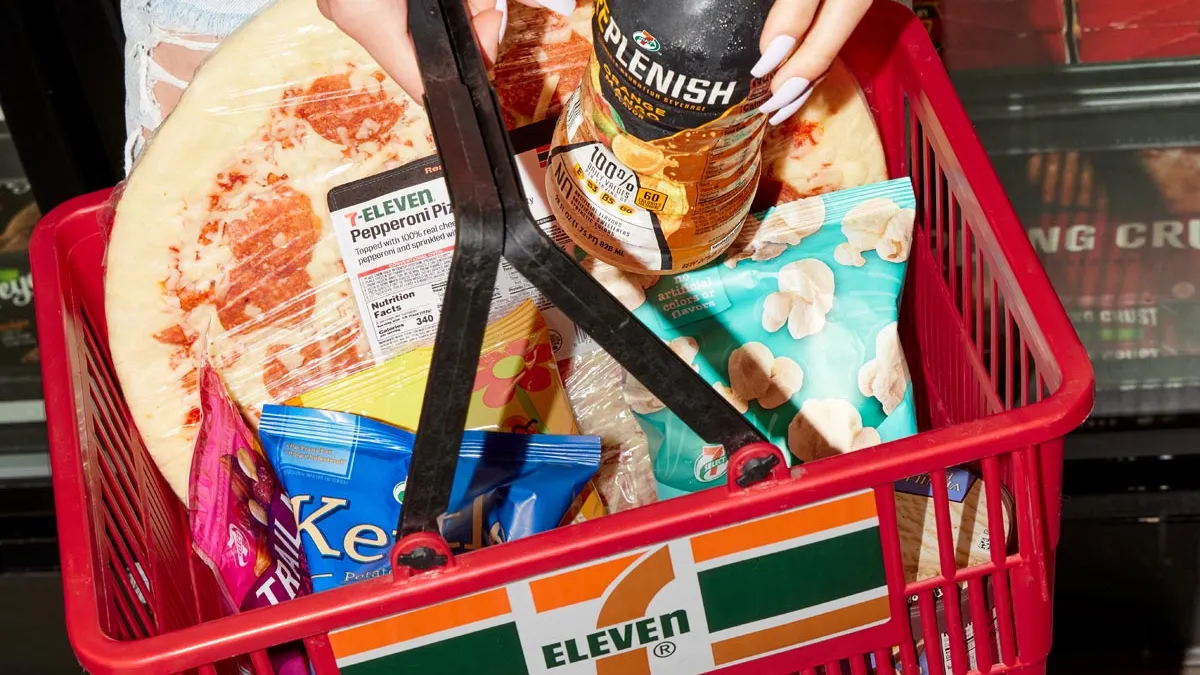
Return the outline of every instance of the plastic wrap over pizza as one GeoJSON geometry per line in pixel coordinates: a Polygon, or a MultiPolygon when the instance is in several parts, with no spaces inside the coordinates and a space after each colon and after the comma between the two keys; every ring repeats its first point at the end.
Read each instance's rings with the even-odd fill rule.
{"type": "MultiPolygon", "coordinates": [[[[422,106],[409,99],[358,44],[321,16],[312,0],[278,0],[224,41],[205,62],[134,167],[116,205],[107,258],[106,308],[113,361],[134,419],[155,462],[178,495],[185,497],[199,417],[198,366],[206,359],[214,364],[234,399],[253,425],[263,404],[286,400],[375,363],[331,220],[327,199],[330,189],[436,154],[422,106]]],[[[509,29],[492,74],[510,129],[555,116],[578,83],[589,59],[589,4],[567,17],[513,3],[509,29]]],[[[824,107],[796,118],[807,121],[805,143],[774,159],[781,179],[798,191],[844,187],[883,178],[883,153],[867,107],[847,72],[837,82],[839,96],[813,95],[824,107]]]]}

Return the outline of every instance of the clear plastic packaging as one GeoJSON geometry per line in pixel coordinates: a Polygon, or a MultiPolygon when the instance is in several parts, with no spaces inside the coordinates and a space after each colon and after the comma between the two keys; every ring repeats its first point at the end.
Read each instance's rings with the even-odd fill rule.
{"type": "Polygon", "coordinates": [[[538,8],[532,8],[517,2],[510,2],[508,24],[491,77],[508,127],[512,129],[558,117],[564,104],[579,85],[591,52],[591,2],[579,2],[574,12],[566,17],[538,8]]]}
{"type": "Polygon", "coordinates": [[[626,371],[606,352],[598,350],[589,354],[575,357],[571,360],[565,383],[580,432],[589,435],[599,436],[601,440],[601,464],[594,481],[610,514],[657,501],[648,441],[621,393],[626,371]]]}
{"type": "MultiPolygon", "coordinates": [[[[206,57],[229,35],[273,0],[236,0],[224,2],[219,9],[183,2],[148,2],[144,0],[122,0],[122,19],[128,43],[126,52],[127,126],[126,167],[130,167],[164,119],[170,115],[206,57]]],[[[578,85],[590,51],[590,30],[591,2],[582,2],[569,18],[514,2],[510,4],[508,25],[493,75],[510,129],[558,116],[562,105],[578,85]]]]}
{"type": "MultiPolygon", "coordinates": [[[[283,401],[374,364],[330,216],[326,197],[331,189],[433,155],[435,150],[423,109],[404,94],[359,45],[321,16],[313,0],[278,0],[231,35],[206,60],[137,163],[117,202],[107,258],[106,293],[112,356],[136,423],[151,453],[176,493],[183,498],[199,414],[196,366],[209,355],[235,399],[253,424],[263,403],[283,401]]],[[[500,63],[513,56],[539,90],[565,63],[537,61],[523,41],[543,39],[537,26],[557,23],[549,11],[514,7],[514,17],[500,63]]],[[[412,268],[437,295],[444,284],[444,270],[412,268]]],[[[520,82],[506,72],[502,95],[512,100],[520,82]]],[[[510,305],[496,308],[498,315],[523,300],[512,293],[510,305]]],[[[548,112],[535,110],[518,118],[532,121],[548,112]]]]}
{"type": "MultiPolygon", "coordinates": [[[[106,295],[109,340],[116,369],[134,420],[151,454],[176,493],[184,497],[200,411],[196,366],[209,358],[252,426],[265,403],[281,402],[373,366],[389,354],[372,354],[362,318],[364,306],[355,295],[337,233],[350,231],[349,212],[335,222],[328,204],[330,190],[414,163],[436,153],[423,109],[407,97],[359,45],[321,16],[313,0],[277,0],[223,42],[201,66],[169,118],[158,129],[118,195],[108,249],[106,295]]],[[[587,66],[590,5],[583,3],[569,19],[513,2],[508,31],[494,72],[499,96],[511,125],[526,125],[554,115],[587,66]]],[[[432,256],[416,258],[390,275],[391,283],[413,284],[413,298],[403,286],[393,294],[402,303],[423,303],[411,316],[437,316],[451,241],[432,256]]],[[[492,312],[495,319],[532,295],[517,276],[502,271],[492,312]]],[[[823,108],[831,126],[848,115],[872,119],[851,78],[851,96],[838,99],[860,112],[823,108]]],[[[883,154],[873,127],[854,141],[867,165],[883,154]]],[[[617,478],[626,488],[604,487],[601,492],[624,494],[616,503],[640,503],[640,478],[617,478]]],[[[549,143],[548,127],[526,126],[517,134],[526,148],[549,143]]],[[[573,325],[556,325],[540,301],[555,346],[575,339],[573,325]]],[[[583,432],[592,401],[577,385],[571,400],[583,432]]],[[[399,205],[379,204],[371,216],[400,224],[399,205]]],[[[540,169],[536,152],[528,153],[521,169],[530,175],[540,169]]],[[[532,211],[548,213],[542,195],[529,190],[532,211]]],[[[640,462],[615,462],[613,472],[644,468],[640,462]]],[[[398,247],[417,244],[397,228],[398,247]]],[[[812,152],[845,138],[831,133],[812,152]]],[[[611,448],[641,442],[618,438],[611,448]]],[[[540,177],[529,176],[526,185],[538,185],[540,177]]],[[[418,345],[398,346],[393,355],[418,345]]]]}

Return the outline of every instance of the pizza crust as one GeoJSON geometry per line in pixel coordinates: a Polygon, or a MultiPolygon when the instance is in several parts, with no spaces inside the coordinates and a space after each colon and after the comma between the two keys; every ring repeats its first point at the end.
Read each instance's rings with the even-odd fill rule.
{"type": "MultiPolygon", "coordinates": [[[[106,268],[106,304],[113,361],[133,417],[153,458],[177,495],[186,497],[199,405],[193,373],[204,351],[212,355],[235,399],[253,407],[272,399],[262,379],[265,365],[340,330],[358,331],[358,317],[329,222],[325,196],[330,188],[434,153],[424,115],[389,78],[377,79],[378,67],[364,50],[320,15],[312,0],[280,0],[227,39],[208,59],[135,167],[117,205],[106,268]],[[251,323],[227,331],[215,304],[202,304],[184,316],[179,299],[163,289],[227,284],[237,260],[227,244],[197,245],[203,226],[213,218],[212,194],[222,180],[233,183],[228,208],[219,215],[225,224],[249,217],[256,196],[278,196],[272,187],[260,184],[268,175],[287,176],[287,188],[308,199],[318,230],[310,259],[304,266],[313,308],[308,317],[294,321],[251,323]],[[296,118],[274,119],[283,101],[292,95],[296,111],[308,100],[330,104],[313,85],[320,77],[347,73],[361,85],[390,98],[402,111],[387,142],[347,146],[329,140],[296,118]],[[187,348],[155,338],[181,327],[194,341],[187,348]],[[243,173],[246,183],[236,184],[235,170],[243,173]]],[[[283,316],[288,308],[259,307],[255,311],[283,316]]],[[[350,340],[356,358],[363,356],[360,341],[350,340]]]]}
{"type": "Polygon", "coordinates": [[[766,207],[777,203],[886,180],[888,176],[883,146],[871,112],[855,78],[840,60],[836,60],[825,78],[821,80],[807,103],[788,121],[769,130],[763,145],[764,175],[756,205],[766,207]]]}

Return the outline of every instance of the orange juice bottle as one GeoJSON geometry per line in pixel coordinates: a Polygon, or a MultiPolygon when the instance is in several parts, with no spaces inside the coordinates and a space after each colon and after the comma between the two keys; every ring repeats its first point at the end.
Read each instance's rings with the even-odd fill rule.
{"type": "Polygon", "coordinates": [[[593,53],[588,72],[556,125],[546,181],[550,206],[559,223],[576,244],[591,255],[620,269],[652,274],[674,274],[696,268],[716,258],[733,243],[750,208],[758,182],[761,160],[760,150],[766,118],[756,110],[770,95],[768,78],[755,78],[749,73],[759,57],[759,35],[773,0],[597,0],[593,20],[593,53]]]}

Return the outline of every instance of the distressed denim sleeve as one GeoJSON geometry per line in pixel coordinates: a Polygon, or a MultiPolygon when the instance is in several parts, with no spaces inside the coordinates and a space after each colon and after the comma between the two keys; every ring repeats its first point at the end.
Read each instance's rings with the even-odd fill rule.
{"type": "Polygon", "coordinates": [[[198,66],[219,42],[268,4],[271,0],[121,0],[122,19],[127,39],[125,50],[126,130],[125,167],[128,172],[148,139],[175,106],[198,66]]]}

